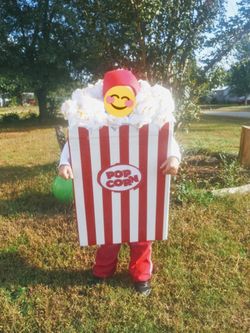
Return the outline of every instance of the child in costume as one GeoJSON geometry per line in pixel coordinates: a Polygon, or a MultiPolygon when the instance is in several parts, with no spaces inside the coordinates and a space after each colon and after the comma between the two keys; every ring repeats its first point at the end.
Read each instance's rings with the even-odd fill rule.
{"type": "MultiPolygon", "coordinates": [[[[130,94],[136,96],[140,89],[140,84],[135,77],[130,71],[120,69],[112,71],[106,73],[103,82],[103,93],[105,108],[108,113],[121,118],[129,115],[133,110],[133,97],[130,98],[130,94]],[[128,89],[121,96],[115,91],[116,86],[128,89]],[[106,94],[111,91],[111,97],[106,94]]],[[[151,241],[135,242],[129,243],[130,249],[130,258],[129,271],[134,283],[136,291],[145,295],[149,294],[151,290],[150,282],[153,267],[151,259],[152,245],[151,241]]],[[[121,244],[113,244],[111,245],[101,245],[97,250],[95,262],[93,269],[93,275],[97,280],[111,277],[116,271],[117,260],[121,244]]],[[[166,161],[162,162],[161,169],[163,174],[176,175],[178,171],[180,160],[180,152],[179,147],[174,138],[171,138],[171,144],[166,161]]],[[[70,161],[68,142],[66,143],[62,152],[59,167],[59,175],[65,179],[73,178],[73,174],[70,161]]]]}

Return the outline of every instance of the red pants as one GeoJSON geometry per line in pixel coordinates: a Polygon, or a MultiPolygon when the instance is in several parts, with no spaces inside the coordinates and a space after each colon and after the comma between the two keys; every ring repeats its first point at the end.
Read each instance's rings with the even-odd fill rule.
{"type": "MultiPolygon", "coordinates": [[[[136,242],[132,243],[129,243],[130,249],[130,259],[129,270],[132,278],[134,282],[142,281],[146,281],[151,278],[152,270],[151,253],[152,251],[151,242],[136,242]]],[[[96,260],[95,264],[93,268],[93,273],[96,277],[105,278],[112,276],[115,272],[118,259],[118,255],[121,245],[122,244],[116,244],[112,245],[103,245],[98,248],[96,255],[96,260]]]]}

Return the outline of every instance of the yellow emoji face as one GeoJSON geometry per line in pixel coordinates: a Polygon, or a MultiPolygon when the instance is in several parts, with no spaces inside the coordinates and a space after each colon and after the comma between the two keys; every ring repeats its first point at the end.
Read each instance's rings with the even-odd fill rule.
{"type": "Polygon", "coordinates": [[[106,112],[116,117],[124,117],[128,115],[132,112],[134,108],[136,103],[135,94],[132,88],[128,86],[114,86],[107,91],[104,97],[104,104],[106,112]]]}

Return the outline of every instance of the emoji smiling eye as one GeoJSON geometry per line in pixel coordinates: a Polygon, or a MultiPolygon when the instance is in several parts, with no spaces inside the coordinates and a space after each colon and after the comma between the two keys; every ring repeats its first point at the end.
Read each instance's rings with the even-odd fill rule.
{"type": "Polygon", "coordinates": [[[117,97],[119,100],[119,96],[116,94],[114,94],[109,97],[117,97]]]}
{"type": "Polygon", "coordinates": [[[127,100],[125,102],[126,107],[132,107],[134,103],[130,98],[126,96],[122,96],[121,99],[127,100]]]}

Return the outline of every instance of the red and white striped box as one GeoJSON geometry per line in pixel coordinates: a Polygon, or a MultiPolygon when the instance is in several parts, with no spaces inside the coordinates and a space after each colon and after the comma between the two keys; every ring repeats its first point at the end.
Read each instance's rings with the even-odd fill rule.
{"type": "Polygon", "coordinates": [[[168,230],[168,217],[170,186],[170,176],[163,176],[160,166],[167,157],[170,145],[172,127],[167,123],[160,128],[154,125],[146,125],[140,128],[126,125],[115,128],[105,126],[99,129],[90,130],[83,127],[73,127],[69,129],[69,140],[71,160],[74,177],[74,193],[80,242],[81,246],[100,244],[110,244],[151,240],[162,240],[167,238],[168,230]]]}

